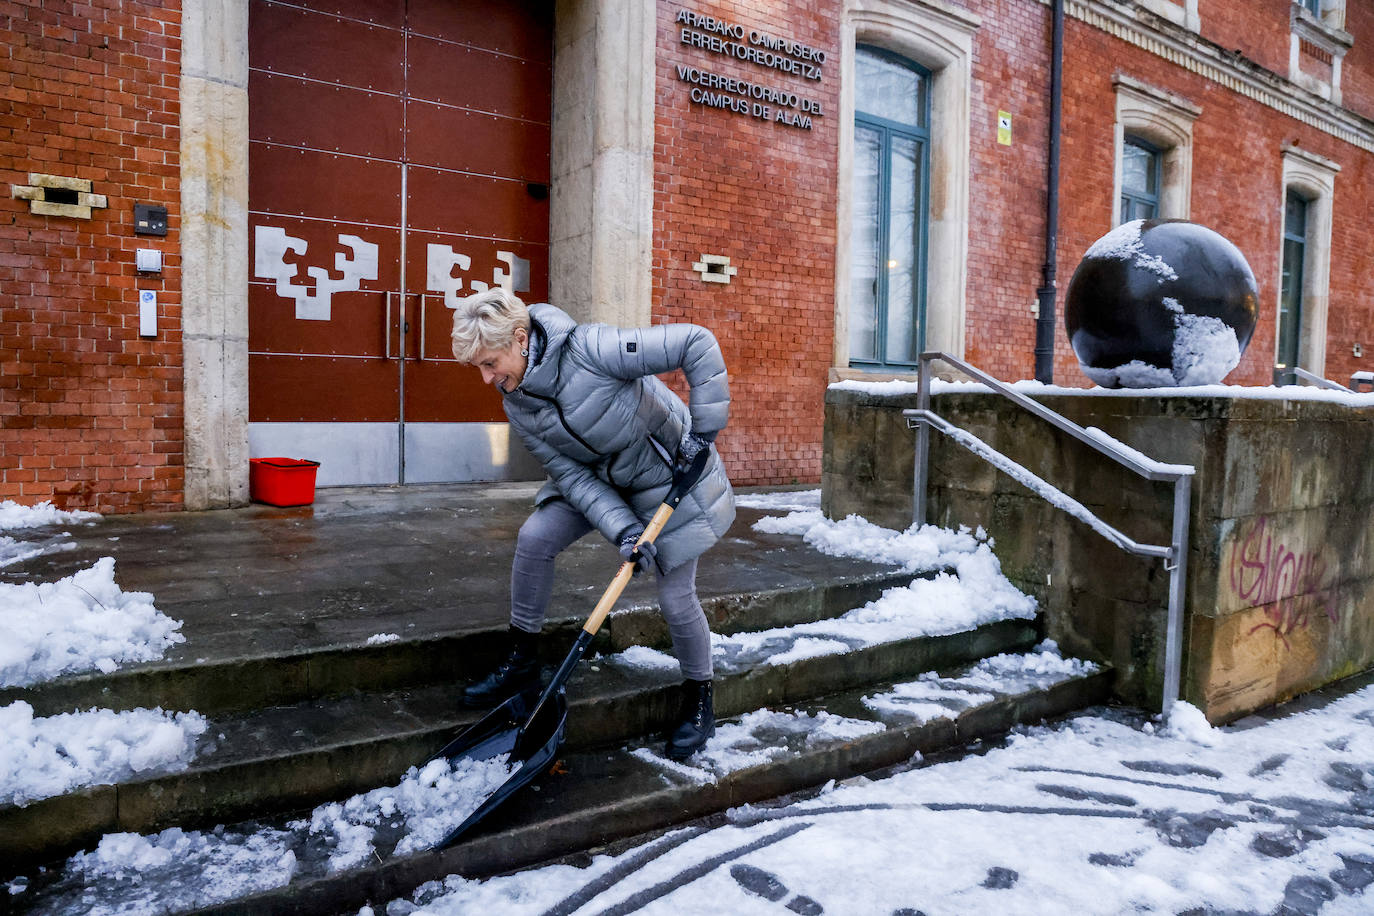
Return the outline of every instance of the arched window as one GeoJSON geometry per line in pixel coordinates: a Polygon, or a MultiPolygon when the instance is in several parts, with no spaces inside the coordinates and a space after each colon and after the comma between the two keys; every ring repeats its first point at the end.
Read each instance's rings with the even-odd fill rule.
{"type": "Polygon", "coordinates": [[[862,45],[855,50],[854,200],[851,239],[852,270],[850,277],[849,353],[851,365],[884,366],[914,366],[924,344],[924,324],[929,125],[929,74],[919,66],[884,50],[862,45]]]}

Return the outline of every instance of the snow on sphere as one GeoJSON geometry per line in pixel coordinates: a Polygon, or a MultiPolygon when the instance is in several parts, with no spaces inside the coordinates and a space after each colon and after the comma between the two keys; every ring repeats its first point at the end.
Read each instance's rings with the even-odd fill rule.
{"type": "Polygon", "coordinates": [[[1065,323],[1070,342],[1086,376],[1106,388],[1170,387],[1217,384],[1237,365],[1255,329],[1258,313],[1257,285],[1253,274],[1240,249],[1215,231],[1186,220],[1135,220],[1118,226],[1088,249],[1070,281],[1066,299],[1065,323]]]}

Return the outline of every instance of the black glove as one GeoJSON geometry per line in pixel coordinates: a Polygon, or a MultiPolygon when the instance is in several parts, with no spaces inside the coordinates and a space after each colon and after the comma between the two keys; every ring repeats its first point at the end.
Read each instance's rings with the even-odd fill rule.
{"type": "Polygon", "coordinates": [[[651,572],[655,571],[657,567],[657,551],[652,541],[636,545],[645,530],[640,527],[633,527],[622,534],[619,543],[619,552],[624,562],[631,562],[637,564],[633,573],[637,575],[640,571],[651,572]]]}
{"type": "Polygon", "coordinates": [[[715,438],[716,433],[698,433],[693,431],[686,434],[680,442],[675,461],[675,467],[678,472],[687,471],[703,449],[709,448],[715,438]]]}

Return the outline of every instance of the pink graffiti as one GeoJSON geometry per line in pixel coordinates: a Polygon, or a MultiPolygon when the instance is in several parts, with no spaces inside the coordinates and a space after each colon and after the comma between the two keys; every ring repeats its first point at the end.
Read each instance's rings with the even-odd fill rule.
{"type": "Polygon", "coordinates": [[[1317,552],[1297,553],[1275,538],[1269,527],[1268,519],[1259,518],[1239,546],[1232,546],[1229,572],[1232,591],[1240,599],[1261,608],[1267,619],[1251,628],[1250,633],[1265,629],[1271,630],[1290,649],[1288,635],[1309,627],[1314,614],[1323,613],[1332,624],[1340,620],[1335,589],[1323,584],[1327,578],[1328,564],[1317,552]]]}

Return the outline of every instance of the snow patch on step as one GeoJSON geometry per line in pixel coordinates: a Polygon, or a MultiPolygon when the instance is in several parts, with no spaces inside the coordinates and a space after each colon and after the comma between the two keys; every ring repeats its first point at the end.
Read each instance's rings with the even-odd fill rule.
{"type": "Polygon", "coordinates": [[[320,805],[307,818],[290,823],[284,831],[251,823],[201,832],[173,828],[149,835],[126,833],[106,835],[94,851],[75,855],[65,864],[63,877],[44,898],[44,913],[82,912],[88,916],[124,916],[186,911],[287,885],[291,880],[310,878],[362,865],[374,858],[401,855],[432,847],[471,813],[506,781],[510,771],[504,756],[485,761],[432,761],[422,767],[412,767],[398,785],[358,795],[344,802],[320,805]]]}
{"type": "Polygon", "coordinates": [[[18,700],[0,709],[0,802],[21,806],[85,786],[113,784],[156,772],[177,772],[185,769],[192,757],[196,739],[207,730],[206,718],[195,712],[166,713],[160,708],[116,712],[102,708],[35,719],[31,705],[18,700]]]}
{"type": "Polygon", "coordinates": [[[732,721],[722,721],[703,749],[684,762],[669,761],[658,752],[658,745],[633,747],[630,754],[681,780],[703,784],[712,783],[729,774],[837,742],[850,741],[897,726],[920,724],[935,718],[951,718],[963,710],[1034,689],[1046,689],[1056,684],[1093,673],[1099,668],[1091,662],[1062,657],[1055,642],[1047,639],[1029,653],[996,655],[982,660],[956,676],[945,677],[935,671],[923,673],[917,680],[893,685],[889,690],[864,697],[862,703],[883,721],[856,719],[825,712],[757,710],[732,721]]]}
{"type": "Polygon", "coordinates": [[[760,709],[742,716],[737,721],[718,723],[715,734],[704,747],[685,762],[673,762],[646,746],[631,749],[632,756],[696,783],[711,783],[733,772],[765,764],[775,759],[838,741],[847,741],[885,730],[881,723],[849,718],[822,711],[811,713],[760,709]]]}
{"type": "Polygon", "coordinates": [[[916,681],[893,685],[890,690],[862,698],[864,705],[875,712],[915,720],[919,724],[937,718],[952,718],[965,709],[991,701],[999,696],[1009,696],[1048,688],[1068,680],[1085,677],[1101,669],[1090,661],[1063,657],[1054,640],[1044,640],[1030,652],[1001,654],[983,659],[956,677],[943,677],[937,672],[924,672],[916,681]]]}

